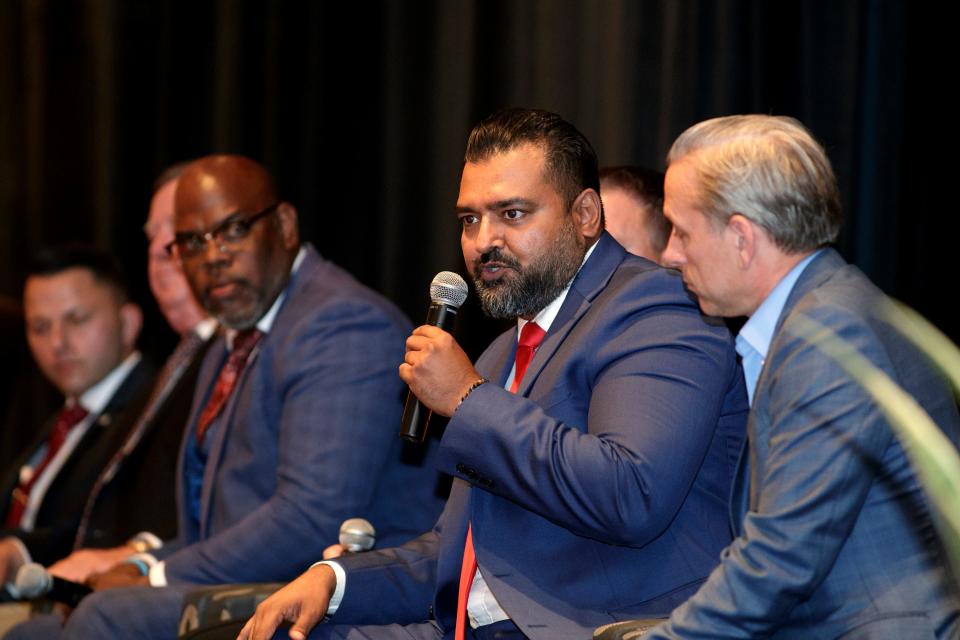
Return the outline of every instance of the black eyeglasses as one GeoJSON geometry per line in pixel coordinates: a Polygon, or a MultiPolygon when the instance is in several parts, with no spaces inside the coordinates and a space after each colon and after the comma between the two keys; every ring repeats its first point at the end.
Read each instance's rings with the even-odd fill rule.
{"type": "Polygon", "coordinates": [[[176,232],[173,241],[166,245],[167,252],[172,254],[175,246],[180,258],[192,258],[198,256],[205,251],[209,242],[213,241],[219,250],[227,250],[243,241],[249,234],[252,227],[257,221],[274,212],[281,203],[277,202],[260,211],[253,214],[234,214],[221,222],[207,232],[176,232]]]}

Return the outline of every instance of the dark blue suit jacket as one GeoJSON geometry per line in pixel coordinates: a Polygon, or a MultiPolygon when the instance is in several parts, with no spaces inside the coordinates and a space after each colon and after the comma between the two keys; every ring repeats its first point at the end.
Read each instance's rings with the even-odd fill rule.
{"type": "Polygon", "coordinates": [[[946,559],[940,554],[927,505],[901,447],[876,404],[833,361],[792,330],[801,313],[832,329],[914,396],[954,443],[960,442],[960,424],[953,396],[925,359],[876,311],[886,298],[857,268],[846,264],[834,250],[827,250],[807,265],[785,304],[758,383],[748,426],[750,448],[733,501],[738,535],[703,588],[649,638],[910,638],[960,638],[958,591],[946,573],[946,559]]]}
{"type": "MultiPolygon", "coordinates": [[[[516,395],[502,388],[512,366],[516,344],[515,328],[497,339],[476,364],[479,371],[494,382],[478,387],[456,411],[443,435],[439,459],[440,468],[458,477],[436,529],[405,547],[342,560],[347,572],[346,594],[333,623],[413,623],[425,620],[431,608],[444,636],[452,637],[459,575],[467,523],[471,521],[479,567],[499,602],[526,636],[545,639],[586,638],[596,625],[643,614],[665,614],[699,587],[730,537],[727,516],[729,489],[746,417],[746,395],[729,334],[722,324],[705,322],[676,274],[628,254],[606,233],[574,281],[558,315],[532,361],[516,395]]],[[[421,625],[425,638],[438,633],[431,626],[421,625]]]]}
{"type": "Polygon", "coordinates": [[[400,544],[423,531],[434,521],[444,502],[434,493],[437,476],[430,463],[415,465],[401,461],[402,445],[398,433],[404,388],[396,373],[411,326],[394,306],[308,247],[306,257],[286,287],[286,297],[268,334],[260,341],[255,358],[247,365],[216,426],[207,437],[212,438],[204,473],[198,522],[191,518],[184,492],[183,461],[186,445],[195,438],[195,422],[226,357],[226,342],[220,336],[205,358],[181,455],[179,496],[180,536],[161,551],[169,583],[217,583],[290,580],[308,567],[337,536],[343,519],[363,516],[376,526],[380,545],[400,544]]]}

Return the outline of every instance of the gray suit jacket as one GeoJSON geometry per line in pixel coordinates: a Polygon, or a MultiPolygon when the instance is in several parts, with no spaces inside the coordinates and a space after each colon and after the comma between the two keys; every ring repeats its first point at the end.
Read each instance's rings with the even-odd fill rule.
{"type": "Polygon", "coordinates": [[[721,563],[698,593],[646,638],[959,638],[957,586],[947,574],[925,499],[900,445],[877,406],[832,360],[793,332],[792,323],[802,313],[833,329],[913,395],[956,444],[960,439],[960,424],[953,396],[927,362],[875,310],[885,297],[857,268],[846,264],[834,250],[827,250],[813,260],[800,277],[783,310],[756,391],[748,425],[749,461],[744,460],[732,503],[737,538],[724,552],[721,563]]]}

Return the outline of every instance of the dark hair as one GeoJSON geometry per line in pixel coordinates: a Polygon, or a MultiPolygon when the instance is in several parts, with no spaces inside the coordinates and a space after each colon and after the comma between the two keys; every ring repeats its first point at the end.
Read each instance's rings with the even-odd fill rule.
{"type": "Polygon", "coordinates": [[[646,224],[654,247],[659,253],[665,249],[673,226],[663,214],[664,190],[664,173],[652,169],[635,166],[611,166],[600,169],[600,181],[612,188],[620,188],[645,205],[650,213],[646,224]]]}
{"type": "Polygon", "coordinates": [[[130,298],[126,279],[120,264],[111,254],[87,245],[77,244],[68,244],[43,249],[35,255],[28,268],[27,277],[55,275],[67,270],[75,268],[86,269],[93,275],[95,279],[113,289],[120,304],[128,302],[130,298]]]}
{"type": "Polygon", "coordinates": [[[475,126],[469,135],[464,162],[480,162],[494,155],[507,152],[523,144],[530,143],[544,146],[547,176],[563,199],[568,209],[583,190],[588,188],[599,192],[598,164],[596,155],[589,141],[571,124],[556,114],[539,109],[509,108],[495,112],[475,126]]]}

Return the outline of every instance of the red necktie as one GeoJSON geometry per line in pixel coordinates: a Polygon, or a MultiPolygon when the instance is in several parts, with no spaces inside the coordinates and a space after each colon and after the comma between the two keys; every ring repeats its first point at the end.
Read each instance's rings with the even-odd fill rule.
{"type": "Polygon", "coordinates": [[[262,332],[256,329],[241,331],[234,337],[232,350],[226,362],[220,372],[212,392],[198,419],[196,434],[197,442],[202,444],[205,434],[207,430],[219,414],[233,390],[240,375],[243,371],[252,352],[262,336],[262,332]]]}
{"type": "MultiPolygon", "coordinates": [[[[455,632],[455,640],[465,640],[467,623],[467,605],[470,591],[477,568],[477,564],[474,547],[472,541],[472,524],[469,524],[466,539],[459,586],[455,632]]],[[[542,342],[545,336],[545,331],[538,325],[532,321],[525,324],[521,331],[515,358],[515,369],[514,378],[510,391],[516,393],[536,350],[542,342]]]]}
{"type": "Polygon", "coordinates": [[[47,438],[47,449],[45,455],[35,468],[29,480],[20,483],[14,491],[5,522],[6,527],[14,528],[19,527],[27,504],[32,487],[41,474],[63,445],[70,431],[88,415],[88,411],[77,403],[69,407],[65,406],[58,415],[52,429],[47,438]]]}
{"type": "Polygon", "coordinates": [[[515,359],[515,373],[513,382],[510,389],[511,393],[516,393],[536,350],[542,342],[546,332],[536,323],[531,321],[525,324],[520,333],[515,359]]]}

